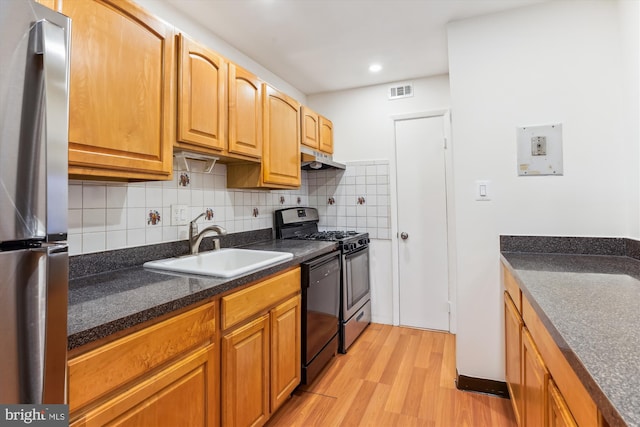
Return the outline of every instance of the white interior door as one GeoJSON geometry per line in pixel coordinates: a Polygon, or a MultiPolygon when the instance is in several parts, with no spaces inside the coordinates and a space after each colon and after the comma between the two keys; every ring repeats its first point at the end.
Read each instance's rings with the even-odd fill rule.
{"type": "Polygon", "coordinates": [[[449,331],[449,288],[448,265],[446,169],[444,129],[444,116],[434,116],[395,121],[397,176],[398,231],[399,319],[401,325],[422,328],[449,331]]]}

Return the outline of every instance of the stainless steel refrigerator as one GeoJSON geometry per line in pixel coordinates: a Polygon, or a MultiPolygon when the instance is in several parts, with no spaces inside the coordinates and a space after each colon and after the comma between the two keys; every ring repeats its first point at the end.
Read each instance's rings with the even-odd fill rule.
{"type": "Polygon", "coordinates": [[[0,404],[66,404],[67,294],[68,284],[67,213],[68,187],[68,103],[70,20],[63,15],[52,11],[30,0],[0,0],[0,156],[0,404]]]}

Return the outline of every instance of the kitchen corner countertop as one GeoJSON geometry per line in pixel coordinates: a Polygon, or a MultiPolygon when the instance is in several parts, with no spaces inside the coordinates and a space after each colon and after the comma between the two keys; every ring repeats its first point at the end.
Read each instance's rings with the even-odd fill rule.
{"type": "Polygon", "coordinates": [[[243,246],[243,248],[287,252],[294,254],[294,259],[252,273],[228,279],[196,275],[179,274],[148,269],[139,266],[76,278],[69,281],[68,334],[68,346],[69,350],[91,342],[166,314],[219,294],[229,291],[337,249],[336,242],[292,240],[273,240],[243,246]]]}
{"type": "Polygon", "coordinates": [[[627,256],[532,253],[502,251],[500,256],[508,270],[512,272],[525,295],[574,370],[583,383],[610,426],[640,426],[640,260],[627,256]]]}

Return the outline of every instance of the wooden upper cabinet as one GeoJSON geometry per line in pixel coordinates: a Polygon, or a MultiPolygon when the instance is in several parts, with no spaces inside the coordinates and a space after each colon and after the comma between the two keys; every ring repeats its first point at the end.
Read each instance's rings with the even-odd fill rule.
{"type": "Polygon", "coordinates": [[[263,181],[267,184],[295,187],[300,187],[301,166],[300,161],[300,104],[294,99],[263,83],[263,136],[263,181]]]}
{"type": "Polygon", "coordinates": [[[60,11],[73,19],[70,79],[69,145],[69,174],[73,176],[125,179],[170,179],[172,172],[172,144],[174,133],[174,33],[172,28],[129,1],[89,0],[64,0],[60,11]]]}
{"type": "Polygon", "coordinates": [[[194,148],[198,151],[223,151],[226,147],[225,131],[226,117],[225,89],[226,85],[226,63],[220,55],[198,44],[183,34],[178,37],[178,88],[177,119],[178,129],[176,146],[182,148],[194,148]]]}
{"type": "Polygon", "coordinates": [[[258,159],[262,157],[263,132],[262,121],[262,82],[257,77],[233,63],[229,63],[228,72],[228,122],[229,130],[228,149],[229,153],[234,154],[250,156],[258,159]]]}
{"type": "Polygon", "coordinates": [[[307,107],[303,106],[301,109],[301,125],[302,129],[301,140],[301,144],[314,149],[320,149],[320,136],[319,115],[307,107]]]}
{"type": "Polygon", "coordinates": [[[308,107],[303,106],[301,109],[301,144],[309,147],[329,154],[333,154],[333,126],[331,120],[319,115],[308,107]]]}
{"type": "Polygon", "coordinates": [[[319,146],[320,150],[329,154],[333,154],[333,125],[331,121],[325,117],[319,116],[319,146]]]}

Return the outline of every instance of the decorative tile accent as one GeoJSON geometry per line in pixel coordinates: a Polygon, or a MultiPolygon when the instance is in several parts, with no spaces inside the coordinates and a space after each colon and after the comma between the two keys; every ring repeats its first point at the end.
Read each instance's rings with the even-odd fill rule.
{"type": "Polygon", "coordinates": [[[181,172],[179,175],[178,180],[178,185],[182,187],[188,187],[190,184],[190,179],[189,174],[185,172],[181,172]]]}
{"type": "Polygon", "coordinates": [[[214,212],[213,209],[209,208],[208,207],[205,211],[205,215],[204,219],[207,221],[209,221],[213,220],[214,216],[214,212]]]}
{"type": "Polygon", "coordinates": [[[161,216],[159,212],[156,210],[150,210],[148,214],[147,223],[149,225],[154,225],[154,226],[159,224],[161,220],[161,216]]]}

